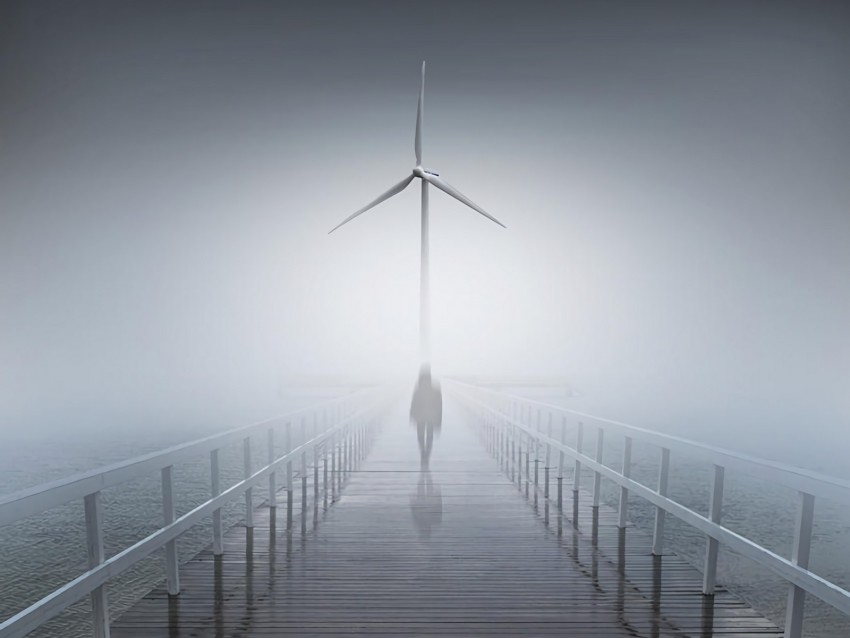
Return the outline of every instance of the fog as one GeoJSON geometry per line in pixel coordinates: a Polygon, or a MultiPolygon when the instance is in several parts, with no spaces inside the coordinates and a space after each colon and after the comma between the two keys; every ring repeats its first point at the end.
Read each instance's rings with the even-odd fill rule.
{"type": "Polygon", "coordinates": [[[844,3],[446,3],[410,4],[181,3],[5,2],[0,14],[0,444],[48,431],[154,427],[203,421],[237,424],[277,411],[287,380],[336,376],[374,380],[415,374],[417,363],[419,237],[418,188],[408,190],[329,236],[326,231],[411,171],[420,60],[428,60],[423,161],[508,225],[502,230],[436,190],[431,194],[432,345],[434,374],[552,375],[571,380],[579,409],[831,471],[844,465],[832,451],[848,441],[850,180],[850,75],[850,8],[844,3]]]}

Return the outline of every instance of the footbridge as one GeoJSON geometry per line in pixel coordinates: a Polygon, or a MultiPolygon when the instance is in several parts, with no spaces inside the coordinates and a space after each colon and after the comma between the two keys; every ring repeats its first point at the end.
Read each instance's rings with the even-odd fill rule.
{"type": "Polygon", "coordinates": [[[93,635],[98,638],[269,636],[449,636],[742,637],[803,636],[807,597],[820,599],[850,617],[850,592],[808,569],[816,498],[850,505],[850,484],[828,477],[553,406],[468,383],[445,380],[443,426],[429,463],[423,464],[408,414],[409,396],[397,388],[369,388],[274,419],[157,452],[0,499],[0,525],[12,526],[47,510],[81,502],[87,561],[75,576],[2,621],[0,637],[93,635]],[[798,512],[792,554],[782,556],[723,525],[724,481],[727,472],[742,472],[785,485],[796,492],[798,512]],[[105,493],[116,486],[154,477],[158,481],[156,529],[108,556],[105,493]],[[771,622],[734,593],[734,583],[718,582],[717,567],[720,547],[771,570],[788,583],[785,622],[771,622]],[[707,512],[696,511],[669,497],[671,455],[697,455],[714,467],[707,512]],[[665,547],[665,524],[674,517],[705,536],[705,562],[696,566],[665,547]],[[208,492],[201,502],[180,503],[178,484],[181,465],[203,463],[208,492]],[[152,556],[157,557],[161,582],[149,582],[139,597],[111,586],[152,556]],[[656,450],[655,482],[639,481],[634,472],[633,449],[638,444],[656,450]],[[652,525],[634,526],[629,512],[640,501],[654,510],[652,525]],[[234,453],[240,458],[240,476],[224,476],[222,459],[234,453]],[[200,530],[205,537],[200,549],[185,550],[183,541],[200,530]],[[75,608],[85,623],[63,620],[75,608]],[[226,513],[239,505],[236,521],[226,513]]]}

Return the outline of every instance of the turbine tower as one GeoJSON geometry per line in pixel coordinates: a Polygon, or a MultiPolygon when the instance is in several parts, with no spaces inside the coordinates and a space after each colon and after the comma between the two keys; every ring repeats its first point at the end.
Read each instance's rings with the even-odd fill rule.
{"type": "Polygon", "coordinates": [[[418,104],[414,146],[416,164],[410,175],[365,206],[355,212],[331,230],[329,234],[355,218],[388,199],[401,192],[416,178],[421,179],[421,231],[420,294],[420,358],[422,364],[430,364],[430,307],[429,284],[429,197],[428,186],[431,184],[505,229],[503,224],[449,184],[435,172],[422,167],[422,135],[424,106],[425,61],[422,65],[421,84],[418,104]]]}

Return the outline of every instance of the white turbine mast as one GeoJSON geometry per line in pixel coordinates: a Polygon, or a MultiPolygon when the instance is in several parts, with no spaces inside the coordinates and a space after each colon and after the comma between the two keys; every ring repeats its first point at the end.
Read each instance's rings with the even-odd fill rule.
{"type": "Polygon", "coordinates": [[[440,177],[439,173],[422,168],[422,135],[424,108],[425,62],[422,65],[421,84],[418,104],[414,147],[416,164],[411,174],[362,208],[352,214],[331,230],[329,234],[377,205],[401,192],[416,178],[421,179],[421,252],[420,275],[420,359],[423,364],[430,364],[430,308],[429,285],[429,212],[428,185],[431,184],[500,226],[505,227],[502,223],[453,187],[440,177]]]}

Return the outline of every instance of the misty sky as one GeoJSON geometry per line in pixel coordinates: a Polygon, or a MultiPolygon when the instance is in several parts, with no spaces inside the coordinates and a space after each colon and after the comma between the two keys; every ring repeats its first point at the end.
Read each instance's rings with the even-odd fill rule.
{"type": "Polygon", "coordinates": [[[437,373],[556,374],[570,379],[596,412],[653,426],[692,419],[758,429],[804,425],[845,441],[850,418],[850,209],[850,5],[843,2],[312,3],[266,2],[54,2],[0,4],[0,429],[145,418],[175,420],[224,408],[245,414],[276,396],[282,379],[299,374],[382,375],[415,370],[418,326],[418,188],[411,189],[328,237],[328,229],[410,172],[420,60],[427,59],[424,162],[509,226],[504,231],[436,191],[431,194],[433,357],[437,373]]]}

